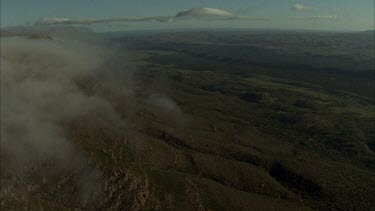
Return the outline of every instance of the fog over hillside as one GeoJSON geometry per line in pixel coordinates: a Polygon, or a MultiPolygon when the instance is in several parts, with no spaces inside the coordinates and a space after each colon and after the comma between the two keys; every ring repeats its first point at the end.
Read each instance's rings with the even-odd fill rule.
{"type": "Polygon", "coordinates": [[[64,135],[63,128],[64,124],[80,116],[84,116],[93,112],[105,112],[107,117],[115,119],[116,115],[110,105],[102,98],[95,96],[88,96],[77,87],[77,81],[95,73],[105,61],[107,55],[102,47],[89,45],[80,40],[65,36],[51,35],[53,39],[36,39],[24,37],[12,37],[2,38],[1,56],[2,76],[1,86],[2,90],[2,119],[3,151],[11,155],[10,162],[17,162],[17,165],[13,164],[11,166],[20,168],[28,162],[38,162],[34,159],[58,158],[63,159],[70,158],[75,153],[73,148],[64,135]]]}
{"type": "Polygon", "coordinates": [[[1,136],[2,146],[1,150],[3,167],[7,174],[16,175],[26,178],[36,170],[40,175],[33,178],[48,180],[67,171],[76,172],[75,184],[78,188],[79,196],[89,196],[101,190],[98,184],[102,173],[95,168],[89,167],[87,155],[70,140],[66,131],[70,124],[83,118],[88,122],[95,125],[97,121],[106,121],[113,124],[120,125],[125,123],[114,110],[111,104],[105,99],[99,96],[86,93],[79,85],[80,81],[95,77],[98,72],[102,72],[106,63],[114,52],[92,34],[78,30],[64,30],[44,29],[39,32],[33,31],[28,31],[1,38],[1,68],[2,72],[1,85],[1,136]]]}
{"type": "MultiPolygon", "coordinates": [[[[40,28],[15,28],[2,31],[1,44],[1,156],[2,162],[4,187],[1,192],[2,201],[13,200],[22,205],[21,195],[43,192],[42,189],[50,189],[49,194],[56,194],[59,200],[77,204],[72,206],[97,208],[112,206],[116,209],[121,206],[138,206],[137,194],[130,194],[133,187],[127,187],[128,196],[117,196],[117,202],[110,201],[113,194],[108,194],[130,183],[137,183],[138,187],[135,191],[141,192],[143,181],[139,181],[132,173],[126,172],[121,184],[110,182],[120,176],[123,171],[106,166],[94,158],[96,154],[82,148],[82,141],[87,140],[86,145],[96,147],[101,151],[107,152],[103,146],[99,146],[100,142],[108,140],[117,141],[121,150],[125,141],[130,137],[135,141],[140,138],[131,126],[130,118],[135,112],[133,108],[137,102],[133,94],[134,86],[132,76],[135,70],[134,65],[126,61],[125,53],[110,42],[84,29],[63,27],[55,28],[40,28]],[[104,134],[97,134],[102,130],[106,130],[104,134]],[[117,130],[122,132],[118,135],[117,130]]],[[[147,97],[147,106],[155,107],[165,119],[176,119],[176,123],[183,122],[184,115],[176,103],[165,95],[156,92],[147,97]]]]}

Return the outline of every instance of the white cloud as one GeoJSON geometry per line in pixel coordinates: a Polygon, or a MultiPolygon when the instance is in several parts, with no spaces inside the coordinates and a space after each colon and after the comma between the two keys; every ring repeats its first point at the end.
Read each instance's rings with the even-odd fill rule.
{"type": "Polygon", "coordinates": [[[307,11],[312,9],[312,7],[301,4],[300,4],[296,3],[298,4],[293,5],[291,9],[295,11],[302,12],[307,11]]]}
{"type": "Polygon", "coordinates": [[[186,11],[182,11],[178,13],[177,13],[176,17],[185,17],[189,16],[194,17],[200,16],[201,17],[207,16],[216,17],[229,17],[234,16],[230,13],[222,10],[211,8],[193,8],[191,9],[186,11]]]}

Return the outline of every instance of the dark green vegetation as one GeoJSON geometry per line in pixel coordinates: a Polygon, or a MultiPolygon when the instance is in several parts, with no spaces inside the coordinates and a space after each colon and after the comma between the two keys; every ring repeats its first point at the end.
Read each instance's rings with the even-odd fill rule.
{"type": "MultiPolygon", "coordinates": [[[[273,206],[249,195],[253,194],[268,198],[270,202],[280,198],[285,202],[291,202],[312,208],[327,209],[369,209],[374,206],[374,149],[374,34],[349,33],[345,34],[328,33],[256,32],[191,32],[121,38],[146,62],[137,76],[147,84],[154,84],[152,90],[163,87],[158,91],[172,97],[192,120],[181,128],[166,120],[166,127],[151,135],[157,137],[156,146],[168,145],[169,167],[159,166],[160,157],[145,159],[144,164],[157,162],[144,168],[157,174],[156,183],[166,188],[181,188],[180,180],[198,177],[197,184],[203,208],[251,208],[245,203],[254,202],[254,207],[273,206]],[[214,182],[217,187],[223,186],[229,190],[221,192],[213,191],[204,184],[214,182]],[[239,192],[242,199],[225,201],[230,190],[239,192]]],[[[171,192],[176,201],[181,193],[171,192]]]]}
{"type": "MultiPolygon", "coordinates": [[[[371,210],[375,205],[375,190],[374,67],[374,38],[372,33],[348,33],[344,34],[305,32],[186,32],[124,37],[113,40],[130,51],[129,58],[138,65],[134,77],[134,93],[132,97],[119,95],[104,86],[100,86],[100,77],[81,82],[81,87],[89,93],[95,92],[108,99],[127,122],[125,126],[112,125],[105,122],[93,127],[82,119],[66,127],[71,139],[89,155],[91,163],[103,172],[109,183],[105,185],[105,196],[100,206],[117,210],[280,210],[307,210],[311,209],[332,210],[371,210]],[[149,96],[166,96],[178,105],[178,109],[153,103],[149,96]]],[[[68,208],[86,208],[91,206],[80,203],[73,203],[71,199],[56,197],[70,192],[68,183],[65,188],[56,189],[54,185],[46,185],[46,194],[35,195],[31,207],[68,208]]],[[[121,72],[116,76],[121,79],[121,72]]]]}

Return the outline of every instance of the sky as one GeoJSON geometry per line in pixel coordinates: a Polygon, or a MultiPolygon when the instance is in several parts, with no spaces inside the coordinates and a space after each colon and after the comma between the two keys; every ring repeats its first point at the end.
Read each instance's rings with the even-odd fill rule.
{"type": "Polygon", "coordinates": [[[172,16],[179,12],[197,7],[204,7],[215,8],[226,11],[236,16],[245,16],[268,19],[267,21],[247,20],[218,20],[204,21],[200,20],[176,21],[169,23],[147,22],[131,22],[98,24],[90,25],[94,30],[101,31],[114,31],[144,29],[173,28],[218,28],[273,29],[300,29],[323,30],[347,30],[351,31],[368,30],[374,30],[374,0],[0,0],[1,4],[0,14],[1,20],[1,27],[28,25],[34,24],[38,19],[46,17],[62,17],[72,19],[95,19],[129,17],[172,16]]]}

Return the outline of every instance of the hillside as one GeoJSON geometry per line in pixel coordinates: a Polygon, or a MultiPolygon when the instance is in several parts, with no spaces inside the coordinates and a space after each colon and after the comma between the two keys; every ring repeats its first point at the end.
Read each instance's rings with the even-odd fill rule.
{"type": "MultiPolygon", "coordinates": [[[[115,46],[116,52],[95,71],[78,75],[68,72],[68,78],[72,78],[76,91],[91,100],[103,102],[96,107],[78,107],[81,111],[71,118],[58,121],[67,140],[77,148],[82,156],[66,158],[74,165],[56,171],[59,161],[50,160],[40,162],[21,176],[15,176],[12,172],[2,171],[1,206],[10,211],[26,207],[33,209],[43,209],[170,210],[354,210],[371,210],[375,205],[375,164],[374,93],[374,49],[368,45],[375,41],[366,35],[305,33],[237,32],[186,32],[134,36],[130,35],[106,40],[106,45],[115,46]]],[[[65,95],[59,95],[61,102],[72,102],[64,100],[65,95]]],[[[11,162],[2,156],[2,163],[11,162]]],[[[79,68],[86,67],[79,62],[79,68]]]]}

